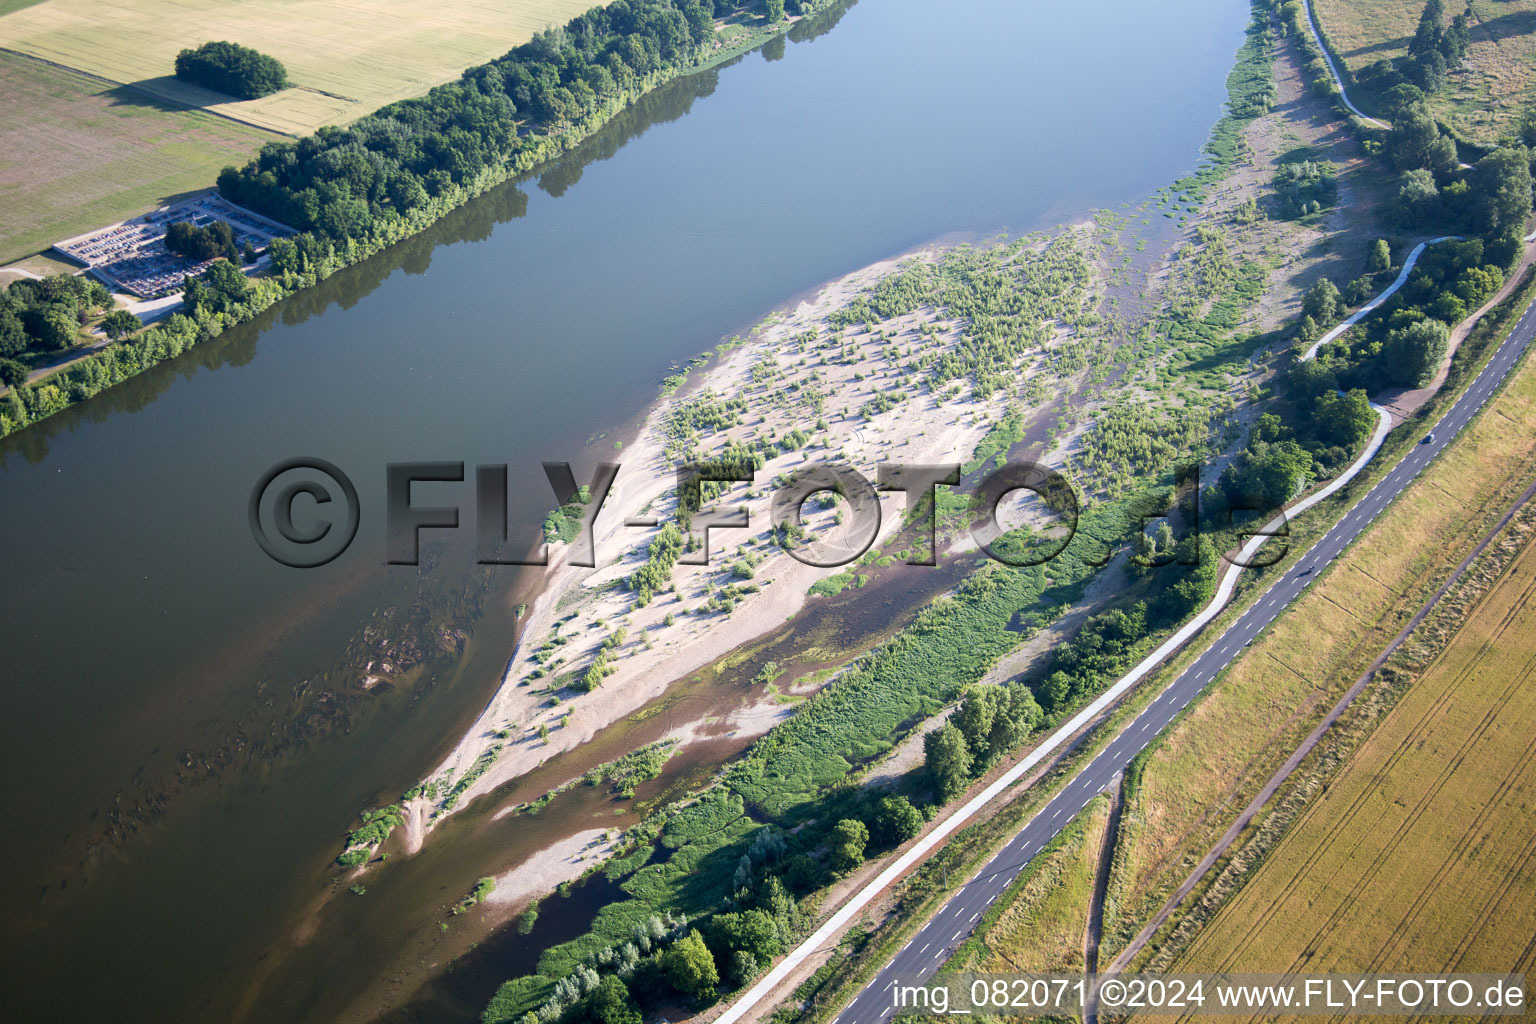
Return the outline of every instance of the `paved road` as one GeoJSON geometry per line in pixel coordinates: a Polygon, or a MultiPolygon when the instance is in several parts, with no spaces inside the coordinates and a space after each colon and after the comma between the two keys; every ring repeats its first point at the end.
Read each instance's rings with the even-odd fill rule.
{"type": "Polygon", "coordinates": [[[1370,524],[1477,413],[1536,334],[1536,317],[1529,306],[1512,332],[1472,384],[1432,429],[1434,442],[1416,445],[1336,524],[1223,633],[1050,802],[971,881],[964,885],[849,1005],[833,1024],[870,1024],[892,1017],[891,988],[900,975],[904,984],[933,973],[972,930],[982,914],[1039,851],[1099,793],[1246,645],[1370,524]]]}

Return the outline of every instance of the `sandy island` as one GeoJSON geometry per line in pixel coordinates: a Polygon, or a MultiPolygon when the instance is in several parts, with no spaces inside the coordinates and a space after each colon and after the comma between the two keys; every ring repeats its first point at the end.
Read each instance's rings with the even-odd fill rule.
{"type": "MultiPolygon", "coordinates": [[[[773,479],[807,464],[841,460],[875,481],[879,463],[963,463],[1018,397],[1012,387],[980,399],[967,384],[932,394],[900,360],[915,350],[938,353],[955,348],[960,326],[926,306],[878,326],[846,328],[841,349],[824,344],[835,334],[826,317],[910,260],[936,261],[945,251],[936,247],[865,267],[825,286],[814,299],[771,316],[691,378],[685,388],[654,405],[633,442],[615,454],[622,467],[594,523],[598,568],[572,567],[564,545],[553,544],[545,588],[528,613],[525,629],[498,693],[428,780],[427,794],[408,804],[411,850],[443,816],[581,743],[661,695],[670,683],[705,666],[791,617],[805,605],[813,583],[846,570],[805,566],[772,542],[769,508],[773,479]],[[797,429],[811,435],[804,447],[777,455],[760,468],[752,485],[736,484],[720,504],[749,510],[750,528],[712,531],[709,566],[676,565],[673,589],[640,608],[624,579],[643,563],[657,528],[626,527],[628,517],[668,514],[674,506],[674,459],[668,457],[666,426],[673,412],[709,396],[747,400],[737,425],[698,438],[696,455],[711,458],[729,442],[781,438],[797,429]],[[566,687],[551,694],[551,681],[573,681],[621,627],[624,639],[609,653],[616,670],[591,694],[566,687]],[[442,798],[482,760],[494,759],[447,809],[442,798]],[[711,596],[723,592],[741,602],[732,615],[703,608],[711,596]],[[878,393],[901,400],[885,411],[864,408],[878,393]],[[732,575],[732,565],[744,559],[754,563],[749,580],[732,575]],[[538,653],[557,636],[564,638],[557,651],[546,649],[542,673],[538,653]],[[804,396],[813,389],[821,398],[809,405],[804,396]]],[[[770,700],[737,713],[729,724],[739,736],[766,733],[787,711],[770,700]]],[[[806,503],[806,530],[818,537],[838,537],[844,503],[822,510],[815,499],[806,503]]],[[[906,499],[897,492],[881,496],[881,525],[876,547],[899,528],[906,499]]],[[[1035,363],[1075,336],[1061,327],[1038,355],[1024,357],[1021,378],[1043,370],[1035,363]]],[[[1089,221],[1059,235],[1090,251],[1094,224],[1089,221]]],[[[684,727],[676,737],[688,743],[698,732],[684,727]]],[[[1090,309],[1100,297],[1090,289],[1083,304],[1090,309]]]]}

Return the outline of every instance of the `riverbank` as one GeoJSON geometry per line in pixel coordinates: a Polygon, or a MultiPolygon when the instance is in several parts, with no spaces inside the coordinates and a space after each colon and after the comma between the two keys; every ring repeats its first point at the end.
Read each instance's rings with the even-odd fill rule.
{"type": "Polygon", "coordinates": [[[281,272],[254,278],[247,293],[223,312],[168,316],[164,324],[149,327],[130,340],[106,345],[0,397],[0,437],[6,436],[106,390],[223,333],[229,327],[252,320],[271,307],[335,274],[423,231],[469,201],[506,182],[518,180],[546,168],[600,131],[608,122],[645,95],[674,80],[714,68],[800,28],[807,21],[846,5],[848,0],[804,0],[801,12],[774,23],[744,25],[740,16],[715,21],[715,45],[681,66],[650,72],[584,116],[568,122],[515,127],[515,147],[460,183],[449,179],[437,191],[390,220],[372,224],[365,239],[347,235],[330,241],[315,239],[318,258],[305,257],[303,272],[281,272]]]}
{"type": "MultiPolygon", "coordinates": [[[[862,563],[826,568],[801,563],[778,543],[768,512],[774,482],[808,463],[843,461],[873,482],[882,464],[962,463],[993,432],[1023,437],[1009,411],[1035,412],[1020,399],[1040,385],[1056,352],[1079,340],[1078,331],[1057,323],[1013,386],[986,393],[967,385],[936,393],[910,380],[914,364],[932,365],[955,357],[964,332],[961,321],[927,306],[912,309],[878,327],[834,325],[840,311],[906,275],[930,275],[957,251],[930,247],[897,259],[881,261],[826,284],[811,297],[769,316],[743,339],[732,339],[676,393],[659,402],[613,456],[621,467],[593,528],[597,568],[570,565],[571,547],[555,545],[542,594],[533,602],[501,687],[475,723],[422,786],[435,810],[427,828],[469,802],[525,774],[555,755],[573,749],[663,694],[669,685],[727,656],[751,658],[749,643],[802,610],[817,590],[861,585],[859,567],[905,560],[907,553],[881,551],[903,521],[904,499],[898,492],[881,497],[881,525],[862,563]],[[627,579],[646,564],[648,547],[663,529],[626,527],[629,517],[676,513],[675,468],[683,451],[700,460],[720,459],[729,450],[754,450],[764,459],[751,486],[737,485],[728,506],[748,510],[749,528],[711,530],[710,565],[674,565],[667,586],[643,604],[627,579]],[[611,672],[592,693],[582,693],[587,674],[600,657],[611,672]]],[[[1012,243],[1018,263],[1069,261],[1087,272],[1096,226],[1086,221],[1049,241],[1036,237],[1012,243]]],[[[732,716],[726,727],[737,737],[764,734],[786,714],[777,694],[766,689],[761,700],[732,716]]],[[[816,501],[803,523],[808,534],[837,536],[848,504],[816,501]]],[[[1097,292],[1081,285],[1067,299],[1084,322],[1098,301],[1097,292]]],[[[765,682],[774,682],[775,664],[759,669],[765,682]]],[[[675,737],[686,742],[697,734],[685,726],[675,737]]]]}

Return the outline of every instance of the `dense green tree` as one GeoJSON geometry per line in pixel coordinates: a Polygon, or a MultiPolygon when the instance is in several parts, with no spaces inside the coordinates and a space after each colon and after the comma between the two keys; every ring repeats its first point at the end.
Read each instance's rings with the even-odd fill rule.
{"type": "Polygon", "coordinates": [[[201,263],[219,256],[229,257],[235,250],[232,230],[229,224],[219,220],[202,227],[187,221],[178,221],[168,225],[163,245],[170,251],[201,263]]]}
{"type": "Polygon", "coordinates": [[[200,276],[186,278],[183,289],[183,300],[186,307],[194,315],[199,312],[223,313],[230,311],[246,299],[249,289],[249,281],[236,265],[224,260],[218,260],[211,264],[200,276]]]}
{"type": "Polygon", "coordinates": [[[102,329],[110,340],[118,340],[142,328],[144,323],[138,316],[125,309],[116,309],[106,315],[102,322],[102,329]]]}
{"type": "Polygon", "coordinates": [[[770,23],[775,23],[784,19],[785,15],[785,5],[784,0],[764,0],[765,20],[770,23]]]}
{"type": "Polygon", "coordinates": [[[869,831],[862,821],[855,819],[842,819],[833,827],[830,851],[830,859],[833,870],[841,873],[850,871],[863,862],[866,848],[869,840],[869,831]]]}
{"type": "Polygon", "coordinates": [[[1312,317],[1320,326],[1330,326],[1338,320],[1341,313],[1340,294],[1338,289],[1329,278],[1324,277],[1315,282],[1304,294],[1302,302],[1303,315],[1312,317]]]}
{"type": "Polygon", "coordinates": [[[1000,692],[996,687],[984,686],[969,687],[962,702],[949,721],[960,730],[973,757],[972,771],[984,767],[989,737],[998,709],[998,699],[1000,692]]]}
{"type": "Polygon", "coordinates": [[[1460,12],[1452,20],[1441,35],[1440,50],[1448,67],[1455,68],[1463,62],[1470,43],[1470,20],[1465,12],[1460,12]]]}
{"type": "Polygon", "coordinates": [[[1314,214],[1335,205],[1337,197],[1337,183],[1332,165],[1325,161],[1302,160],[1283,164],[1277,168],[1273,178],[1279,215],[1283,218],[1292,219],[1314,214]]]}
{"type": "Polygon", "coordinates": [[[25,382],[28,376],[28,371],[23,364],[13,359],[0,357],[0,383],[7,387],[14,388],[25,382]]]}
{"type": "Polygon", "coordinates": [[[1027,687],[1015,685],[1006,685],[999,688],[1003,697],[988,740],[988,758],[993,761],[1001,758],[1019,746],[1029,734],[1037,728],[1043,716],[1043,711],[1027,687]]]}
{"type": "Polygon", "coordinates": [[[14,307],[7,302],[0,302],[0,357],[14,356],[25,350],[29,340],[21,318],[14,307]]]}
{"type": "Polygon", "coordinates": [[[1449,329],[1446,324],[1437,320],[1426,319],[1392,330],[1387,337],[1381,353],[1389,381],[1399,386],[1424,387],[1432,381],[1447,350],[1449,329]]]}
{"type": "Polygon", "coordinates": [[[885,796],[879,801],[871,828],[872,835],[883,846],[897,846],[921,833],[924,822],[922,814],[904,795],[885,796]]]}
{"type": "Polygon", "coordinates": [[[1385,239],[1376,239],[1371,245],[1367,259],[1366,268],[1367,273],[1375,274],[1385,272],[1391,268],[1391,258],[1390,249],[1385,239]]]}
{"type": "Polygon", "coordinates": [[[1208,537],[1202,535],[1194,544],[1194,564],[1178,566],[1183,570],[1172,584],[1163,593],[1163,615],[1170,621],[1180,619],[1204,606],[1212,597],[1218,584],[1221,568],[1221,559],[1208,537]]]}
{"type": "Polygon", "coordinates": [[[1460,157],[1454,141],[1451,136],[1442,133],[1429,149],[1427,167],[1437,178],[1442,180],[1456,173],[1460,168],[1460,157]]]}
{"type": "Polygon", "coordinates": [[[678,991],[703,998],[711,998],[720,979],[715,961],[697,929],[692,929],[671,945],[663,955],[661,963],[663,973],[668,982],[678,991]]]}
{"type": "Polygon", "coordinates": [[[1530,170],[1530,153],[1525,147],[1505,147],[1496,150],[1478,161],[1476,174],[1472,178],[1477,198],[1475,213],[1477,230],[1486,235],[1496,235],[1503,231],[1521,228],[1532,207],[1532,178],[1530,170]]]}
{"type": "Polygon", "coordinates": [[[1393,124],[1393,129],[1388,139],[1388,155],[1397,169],[1403,171],[1431,166],[1432,148],[1441,137],[1439,127],[1426,107],[1421,103],[1404,110],[1393,124]]]}
{"type": "Polygon", "coordinates": [[[1296,442],[1287,440],[1270,443],[1255,443],[1243,452],[1221,474],[1220,485],[1229,503],[1234,507],[1273,510],[1282,506],[1298,494],[1309,482],[1314,471],[1313,459],[1308,451],[1296,442]]]}
{"type": "Polygon", "coordinates": [[[961,732],[973,756],[972,773],[978,774],[1020,743],[1038,723],[1042,713],[1029,690],[1020,686],[975,686],[968,690],[964,700],[951,720],[961,732]]]}
{"type": "Polygon", "coordinates": [[[243,99],[256,99],[280,90],[287,86],[286,69],[274,58],[247,47],[225,41],[206,43],[197,48],[181,50],[175,61],[175,77],[187,82],[243,99]]]}
{"type": "Polygon", "coordinates": [[[1443,0],[1427,0],[1416,29],[1415,34],[1408,47],[1408,54],[1416,58],[1427,53],[1438,51],[1443,30],[1445,10],[1443,0]]]}
{"type": "Polygon", "coordinates": [[[928,733],[924,738],[925,764],[941,801],[951,800],[964,791],[970,780],[970,771],[973,758],[962,732],[953,723],[946,723],[938,729],[928,733]]]}
{"type": "Polygon", "coordinates": [[[642,1024],[643,1017],[622,979],[612,974],[604,974],[594,989],[586,996],[582,1004],[580,1019],[595,1024],[642,1024]]]}
{"type": "Polygon", "coordinates": [[[61,302],[29,309],[23,321],[32,340],[30,347],[44,351],[52,351],[68,347],[74,344],[80,326],[79,315],[61,302]]]}
{"type": "Polygon", "coordinates": [[[1414,59],[1411,74],[1413,82],[1427,94],[1439,93],[1444,87],[1448,69],[1446,59],[1440,50],[1436,49],[1422,54],[1414,59]]]}
{"type": "Polygon", "coordinates": [[[1411,83],[1399,82],[1384,93],[1379,105],[1382,113],[1389,121],[1396,122],[1413,108],[1422,105],[1426,97],[1423,91],[1411,83]]]}
{"type": "Polygon", "coordinates": [[[1353,306],[1361,304],[1371,297],[1376,291],[1375,277],[1369,274],[1364,274],[1349,282],[1342,292],[1342,298],[1345,306],[1353,306]]]}
{"type": "Polygon", "coordinates": [[[1406,171],[1400,176],[1393,214],[1395,220],[1406,226],[1416,226],[1436,216],[1439,206],[1439,192],[1431,172],[1426,169],[1418,168],[1406,171]]]}
{"type": "Polygon", "coordinates": [[[1529,149],[1536,148],[1536,105],[1526,106],[1522,113],[1516,133],[1519,141],[1529,149]]]}
{"type": "Polygon", "coordinates": [[[762,965],[753,954],[744,949],[732,950],[730,961],[730,975],[735,984],[743,987],[758,975],[762,965]]]}
{"type": "Polygon", "coordinates": [[[1325,444],[1352,448],[1364,442],[1375,430],[1378,420],[1363,389],[1353,389],[1344,395],[1331,390],[1320,395],[1314,408],[1313,422],[1318,435],[1325,444]]]}
{"type": "Polygon", "coordinates": [[[783,952],[783,930],[772,913],[759,907],[743,911],[716,915],[711,922],[711,928],[716,937],[715,949],[743,950],[749,953],[760,963],[768,963],[783,952]]]}
{"type": "Polygon", "coordinates": [[[0,357],[13,356],[24,350],[52,351],[75,344],[79,328],[92,312],[111,306],[111,295],[99,281],[83,275],[58,274],[40,279],[26,278],[13,282],[0,297],[0,357]]]}

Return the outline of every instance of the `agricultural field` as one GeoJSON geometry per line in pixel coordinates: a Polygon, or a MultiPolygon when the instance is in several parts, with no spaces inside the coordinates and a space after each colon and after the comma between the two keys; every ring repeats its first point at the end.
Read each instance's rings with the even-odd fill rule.
{"type": "Polygon", "coordinates": [[[1529,841],[1536,815],[1530,798],[1536,783],[1536,703],[1528,699],[1536,662],[1536,544],[1516,561],[1340,774],[1306,811],[1260,869],[1193,943],[1176,969],[1222,971],[1240,963],[1243,970],[1361,970],[1528,971],[1536,962],[1536,901],[1536,850],[1529,841]]]}
{"type": "MultiPolygon", "coordinates": [[[[1536,0],[1473,0],[1469,47],[1465,67],[1451,75],[1444,90],[1430,99],[1432,111],[1457,134],[1473,144],[1491,145],[1512,131],[1524,106],[1536,100],[1536,0]]],[[[1343,58],[1352,74],[1381,58],[1397,58],[1405,54],[1425,5],[1422,0],[1313,0],[1314,9],[1336,53],[1343,58]]],[[[1461,2],[1446,3],[1447,17],[1462,10],[1461,2]]]]}
{"type": "Polygon", "coordinates": [[[456,78],[466,68],[500,55],[550,24],[561,24],[593,5],[592,0],[446,0],[425,6],[412,0],[377,0],[361,5],[328,0],[205,0],[147,0],[127,6],[106,0],[48,0],[28,6],[21,0],[0,0],[0,34],[6,48],[127,86],[169,103],[200,108],[267,130],[300,135],[323,125],[349,122],[391,101],[424,93],[433,86],[456,78]],[[285,64],[292,87],[257,100],[239,101],[175,80],[172,64],[179,50],[215,40],[229,40],[269,54],[285,64]]]}
{"type": "MultiPolygon", "coordinates": [[[[93,78],[0,51],[0,134],[0,265],[44,249],[58,240],[139,214],[181,194],[210,186],[222,166],[242,160],[275,135],[196,110],[177,109],[93,78]]],[[[57,265],[28,268],[40,274],[60,272],[57,265]]]]}

